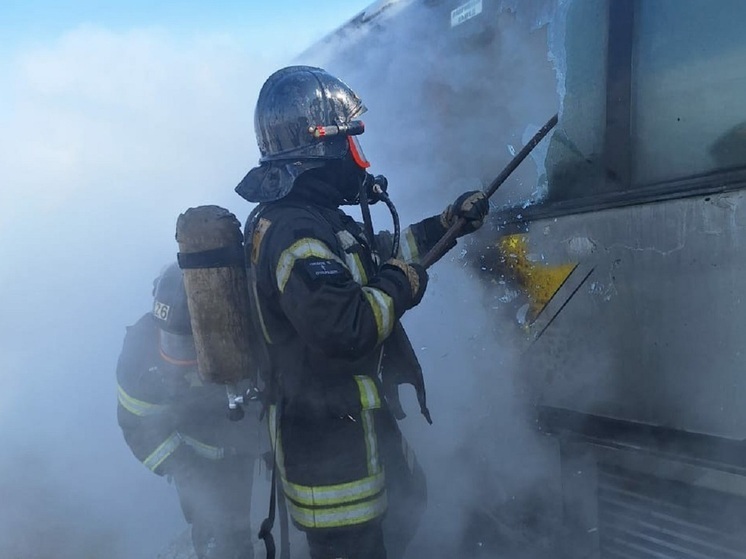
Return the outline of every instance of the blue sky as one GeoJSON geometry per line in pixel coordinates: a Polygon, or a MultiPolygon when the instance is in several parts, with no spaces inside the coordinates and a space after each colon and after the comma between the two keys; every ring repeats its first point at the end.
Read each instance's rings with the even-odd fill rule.
{"type": "Polygon", "coordinates": [[[161,27],[176,33],[188,33],[196,31],[220,31],[241,34],[249,43],[252,37],[266,37],[267,31],[282,32],[293,42],[321,37],[372,3],[368,0],[298,0],[244,1],[228,0],[208,2],[194,0],[165,2],[137,0],[115,2],[90,0],[63,1],[45,0],[7,0],[0,3],[0,32],[3,49],[22,43],[43,41],[83,24],[101,26],[113,30],[121,30],[137,27],[161,27]]]}

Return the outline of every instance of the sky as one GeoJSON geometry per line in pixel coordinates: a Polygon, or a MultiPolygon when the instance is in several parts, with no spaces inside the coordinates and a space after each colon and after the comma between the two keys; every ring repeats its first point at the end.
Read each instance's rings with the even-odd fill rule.
{"type": "Polygon", "coordinates": [[[173,487],[151,474],[130,455],[116,423],[116,362],[126,327],[150,309],[152,280],[175,255],[174,227],[177,215],[190,206],[215,203],[233,210],[242,221],[251,209],[232,190],[258,158],[253,131],[253,107],[261,84],[271,72],[291,62],[293,57],[365,8],[368,1],[349,0],[246,2],[16,2],[0,2],[0,261],[0,448],[0,557],[27,558],[150,558],[184,527],[173,487]]]}

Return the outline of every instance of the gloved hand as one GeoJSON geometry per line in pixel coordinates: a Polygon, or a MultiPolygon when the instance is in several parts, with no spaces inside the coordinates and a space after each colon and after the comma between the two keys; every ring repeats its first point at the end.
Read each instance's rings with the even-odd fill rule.
{"type": "Polygon", "coordinates": [[[387,274],[398,274],[403,273],[410,289],[409,296],[409,301],[405,304],[405,308],[409,309],[417,305],[421,301],[428,283],[428,276],[427,272],[423,266],[414,263],[410,264],[398,259],[390,259],[382,266],[380,275],[387,274]]]}
{"type": "Polygon", "coordinates": [[[460,236],[474,232],[482,226],[485,218],[489,211],[489,202],[482,191],[469,191],[462,194],[450,205],[443,211],[440,217],[440,222],[443,227],[447,229],[451,227],[459,218],[463,218],[467,221],[460,230],[459,235],[460,236]]]}

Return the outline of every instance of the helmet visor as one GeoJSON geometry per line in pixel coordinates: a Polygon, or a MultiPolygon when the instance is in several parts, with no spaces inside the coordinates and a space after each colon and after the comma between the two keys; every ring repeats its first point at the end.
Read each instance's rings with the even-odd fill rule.
{"type": "Polygon", "coordinates": [[[350,152],[356,164],[360,167],[364,169],[370,168],[370,163],[367,159],[363,151],[357,136],[347,136],[349,147],[350,152]]]}

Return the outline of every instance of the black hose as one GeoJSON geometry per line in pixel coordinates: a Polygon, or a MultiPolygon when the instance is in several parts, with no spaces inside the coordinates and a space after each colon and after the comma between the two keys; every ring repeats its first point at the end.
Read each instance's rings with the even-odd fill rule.
{"type": "Polygon", "coordinates": [[[390,211],[392,218],[394,229],[391,258],[396,258],[399,252],[400,244],[400,221],[398,211],[388,195],[385,191],[382,190],[376,194],[382,199],[390,211]]]}
{"type": "Polygon", "coordinates": [[[371,175],[366,174],[365,179],[360,183],[359,202],[363,219],[364,232],[372,252],[376,254],[377,250],[376,241],[373,228],[369,205],[369,189],[373,189],[370,183],[373,180],[371,175]]]}

